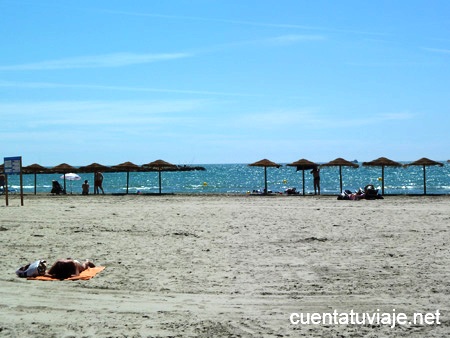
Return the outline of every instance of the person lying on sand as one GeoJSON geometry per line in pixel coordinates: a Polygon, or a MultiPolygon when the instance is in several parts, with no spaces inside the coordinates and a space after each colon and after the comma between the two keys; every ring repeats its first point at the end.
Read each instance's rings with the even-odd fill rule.
{"type": "Polygon", "coordinates": [[[55,262],[49,269],[46,274],[59,279],[65,279],[70,277],[77,276],[83,271],[91,267],[95,267],[94,263],[88,260],[86,260],[82,263],[77,260],[72,259],[68,258],[69,259],[60,259],[55,262]]]}

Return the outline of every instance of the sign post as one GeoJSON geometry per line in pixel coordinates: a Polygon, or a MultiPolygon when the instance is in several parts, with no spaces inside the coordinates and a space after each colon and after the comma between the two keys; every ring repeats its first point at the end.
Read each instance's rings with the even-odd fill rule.
{"type": "Polygon", "coordinates": [[[8,175],[15,175],[19,174],[20,176],[20,190],[21,206],[25,205],[24,204],[23,199],[23,188],[22,165],[22,158],[21,156],[18,156],[14,157],[5,157],[4,160],[4,170],[6,187],[5,188],[5,192],[6,206],[8,206],[8,181],[7,179],[8,175]]]}

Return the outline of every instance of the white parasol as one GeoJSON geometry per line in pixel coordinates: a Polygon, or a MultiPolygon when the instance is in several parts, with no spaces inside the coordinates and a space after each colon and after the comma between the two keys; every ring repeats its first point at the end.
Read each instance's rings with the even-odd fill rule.
{"type": "MultiPolygon", "coordinates": [[[[78,175],[74,173],[68,173],[60,176],[61,179],[72,181],[75,181],[81,180],[81,177],[78,175]]],[[[72,193],[72,182],[71,183],[71,195],[72,193]]]]}

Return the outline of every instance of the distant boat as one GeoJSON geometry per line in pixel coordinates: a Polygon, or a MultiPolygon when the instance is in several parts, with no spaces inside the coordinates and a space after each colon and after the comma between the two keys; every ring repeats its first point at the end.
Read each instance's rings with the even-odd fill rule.
{"type": "Polygon", "coordinates": [[[350,162],[357,164],[358,162],[357,158],[356,160],[355,158],[354,160],[350,162]]]}

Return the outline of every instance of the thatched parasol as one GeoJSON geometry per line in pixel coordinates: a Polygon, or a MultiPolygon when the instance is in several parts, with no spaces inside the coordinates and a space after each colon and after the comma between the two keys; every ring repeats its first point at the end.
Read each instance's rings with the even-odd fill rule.
{"type": "Polygon", "coordinates": [[[423,166],[423,171],[424,191],[424,195],[426,195],[426,166],[435,166],[435,165],[439,166],[443,166],[443,163],[432,160],[429,159],[425,157],[410,163],[405,166],[412,166],[414,165],[423,166]]]}
{"type": "Polygon", "coordinates": [[[354,168],[358,168],[359,166],[358,164],[348,161],[342,158],[336,158],[336,159],[329,162],[321,165],[321,167],[323,166],[328,167],[333,166],[337,166],[339,167],[340,181],[340,192],[342,192],[342,167],[345,166],[351,167],[354,168]]]}
{"type": "Polygon", "coordinates": [[[161,176],[161,172],[167,170],[173,170],[177,168],[177,166],[173,164],[167,162],[160,159],[149,163],[147,164],[142,165],[143,168],[149,170],[154,170],[158,171],[159,181],[159,194],[161,194],[162,189],[161,176]]]}
{"type": "Polygon", "coordinates": [[[36,196],[37,190],[37,173],[48,173],[49,171],[49,169],[38,164],[35,163],[28,166],[26,166],[22,168],[24,173],[28,174],[29,173],[34,174],[34,193],[36,196]]]}
{"type": "Polygon", "coordinates": [[[66,163],[62,163],[49,169],[50,172],[58,173],[62,173],[77,172],[78,170],[78,168],[72,166],[66,163]]]}
{"type": "Polygon", "coordinates": [[[384,157],[379,158],[369,162],[363,162],[363,166],[381,166],[382,170],[382,195],[384,195],[384,169],[386,166],[393,167],[400,167],[404,166],[400,163],[394,161],[384,157]]]}
{"type": "Polygon", "coordinates": [[[248,165],[251,166],[260,167],[264,167],[264,178],[265,184],[264,195],[267,195],[268,191],[267,186],[267,167],[274,167],[278,168],[282,165],[280,165],[267,159],[263,159],[261,160],[248,165]]]}
{"type": "Polygon", "coordinates": [[[301,159],[299,160],[289,164],[286,165],[289,166],[295,166],[297,169],[297,171],[302,170],[303,192],[303,195],[305,195],[305,175],[304,171],[306,170],[310,170],[317,167],[318,165],[315,163],[305,159],[301,159]]]}
{"type": "Polygon", "coordinates": [[[105,172],[110,171],[110,167],[97,163],[96,164],[95,162],[85,166],[81,166],[78,170],[80,172],[89,173],[94,172],[105,172]]]}
{"type": "Polygon", "coordinates": [[[129,173],[132,172],[141,171],[142,169],[141,167],[131,162],[127,161],[111,167],[112,172],[113,171],[122,172],[126,172],[127,174],[127,179],[126,194],[128,194],[129,188],[129,173]]]}
{"type": "Polygon", "coordinates": [[[48,171],[51,172],[56,173],[60,173],[64,174],[64,191],[66,191],[66,183],[65,174],[73,172],[72,173],[78,172],[78,168],[72,166],[66,163],[62,163],[52,168],[48,171]]]}

